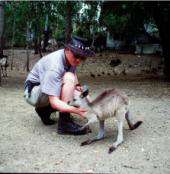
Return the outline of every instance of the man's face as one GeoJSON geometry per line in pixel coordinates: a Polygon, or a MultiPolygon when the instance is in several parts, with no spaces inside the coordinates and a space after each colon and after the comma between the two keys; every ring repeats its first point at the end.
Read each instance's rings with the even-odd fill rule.
{"type": "Polygon", "coordinates": [[[77,66],[81,63],[82,59],[81,57],[74,55],[72,51],[70,49],[66,49],[66,56],[67,60],[71,66],[77,66]]]}

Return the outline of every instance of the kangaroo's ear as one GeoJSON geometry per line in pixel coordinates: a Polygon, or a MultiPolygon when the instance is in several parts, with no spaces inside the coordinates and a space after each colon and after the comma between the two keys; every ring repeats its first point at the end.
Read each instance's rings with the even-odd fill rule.
{"type": "Polygon", "coordinates": [[[84,85],[83,87],[83,91],[80,97],[82,98],[86,97],[89,93],[89,89],[88,86],[84,85]]]}

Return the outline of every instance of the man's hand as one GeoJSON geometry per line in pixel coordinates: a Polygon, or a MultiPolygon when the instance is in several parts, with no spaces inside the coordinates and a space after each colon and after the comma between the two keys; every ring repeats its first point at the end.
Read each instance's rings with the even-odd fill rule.
{"type": "Polygon", "coordinates": [[[88,110],[82,109],[84,108],[79,108],[72,106],[71,106],[64,102],[59,99],[59,97],[55,96],[49,96],[49,101],[52,107],[53,108],[62,112],[66,112],[78,114],[79,116],[84,117],[84,116],[87,111],[88,110]]]}
{"type": "Polygon", "coordinates": [[[82,108],[76,108],[75,113],[79,115],[84,118],[87,111],[86,109],[82,108]]]}

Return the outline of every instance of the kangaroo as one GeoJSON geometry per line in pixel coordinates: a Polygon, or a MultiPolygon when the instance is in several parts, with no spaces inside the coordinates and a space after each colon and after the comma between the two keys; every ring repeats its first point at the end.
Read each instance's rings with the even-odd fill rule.
{"type": "Polygon", "coordinates": [[[99,122],[99,131],[97,136],[92,139],[89,139],[81,143],[82,146],[87,145],[99,140],[104,139],[105,133],[104,127],[104,123],[105,119],[112,117],[115,117],[117,121],[117,126],[118,130],[117,139],[112,145],[109,149],[108,153],[110,153],[114,151],[123,141],[123,123],[126,118],[130,130],[134,130],[135,129],[139,126],[141,125],[142,121],[137,121],[134,125],[132,122],[131,114],[129,110],[129,100],[128,96],[118,89],[115,89],[107,90],[100,94],[96,99],[91,102],[89,100],[87,96],[88,96],[89,90],[87,86],[84,86],[83,91],[75,95],[73,99],[69,104],[77,107],[81,107],[87,109],[87,113],[85,115],[88,121],[82,128],[83,129],[90,124],[95,122],[99,122]]]}

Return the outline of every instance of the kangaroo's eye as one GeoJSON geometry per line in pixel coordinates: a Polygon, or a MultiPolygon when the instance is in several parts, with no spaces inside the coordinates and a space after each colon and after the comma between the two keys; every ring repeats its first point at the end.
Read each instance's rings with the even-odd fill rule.
{"type": "Polygon", "coordinates": [[[76,100],[77,99],[73,99],[74,103],[76,100]]]}

